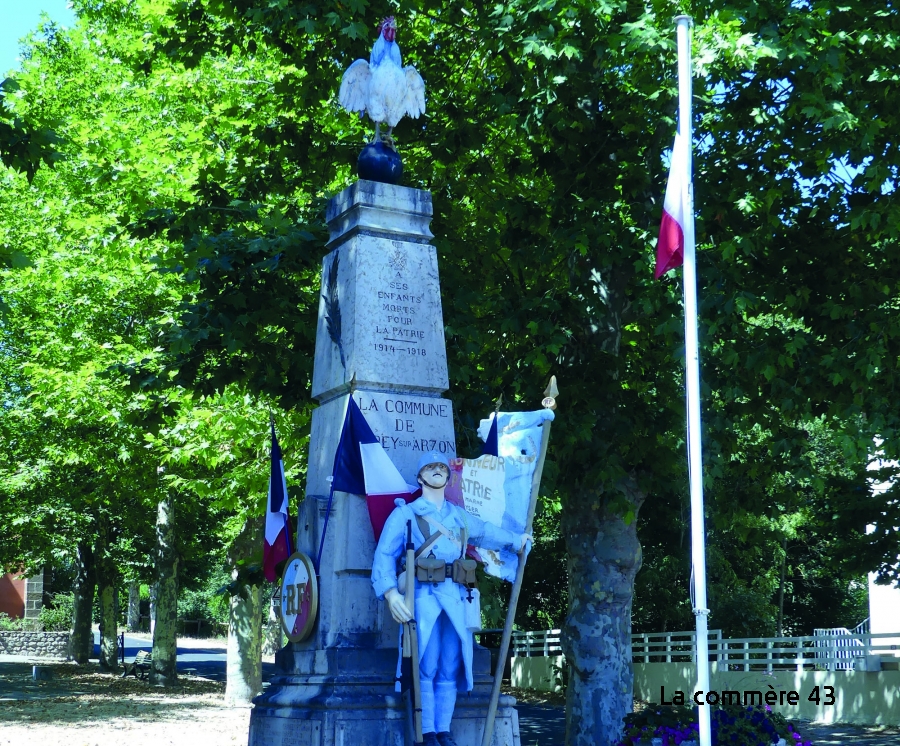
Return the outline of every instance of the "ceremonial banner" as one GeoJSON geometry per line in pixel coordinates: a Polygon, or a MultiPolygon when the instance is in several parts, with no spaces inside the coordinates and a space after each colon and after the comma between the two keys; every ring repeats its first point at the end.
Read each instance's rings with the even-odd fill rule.
{"type": "MultiPolygon", "coordinates": [[[[497,442],[497,453],[487,453],[476,459],[451,459],[451,481],[445,493],[446,497],[473,515],[518,534],[525,531],[534,472],[541,446],[542,424],[554,416],[550,409],[531,412],[498,413],[491,420],[483,420],[478,434],[488,443],[497,442]],[[495,441],[491,432],[495,427],[497,433],[495,441]]],[[[477,558],[483,562],[487,572],[510,582],[515,580],[519,555],[509,550],[496,551],[476,548],[477,558]]]]}
{"type": "Polygon", "coordinates": [[[271,425],[271,449],[269,490],[267,504],[263,554],[264,577],[270,582],[275,582],[278,572],[278,564],[285,562],[292,553],[292,546],[289,516],[288,498],[281,450],[277,440],[273,421],[271,425]]]}

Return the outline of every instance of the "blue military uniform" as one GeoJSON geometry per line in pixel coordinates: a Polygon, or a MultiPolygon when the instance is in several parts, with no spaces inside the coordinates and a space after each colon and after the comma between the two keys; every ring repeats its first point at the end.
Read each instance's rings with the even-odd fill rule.
{"type": "MultiPolygon", "coordinates": [[[[415,612],[418,634],[423,717],[423,732],[448,732],[458,690],[470,691],[473,687],[473,635],[466,625],[465,604],[469,603],[465,587],[448,578],[436,583],[415,583],[415,612]]],[[[449,564],[460,557],[459,535],[465,530],[471,544],[488,549],[502,549],[519,550],[520,535],[485,522],[446,500],[439,510],[429,499],[422,497],[407,505],[400,500],[386,522],[374,555],[372,581],[376,597],[383,598],[386,591],[397,586],[397,562],[405,548],[408,522],[412,522],[412,541],[417,550],[426,540],[415,516],[434,519],[455,536],[456,542],[442,534],[425,552],[449,564]]],[[[442,456],[441,460],[427,463],[447,463],[442,456]]],[[[439,531],[430,525],[431,533],[439,531]]]]}

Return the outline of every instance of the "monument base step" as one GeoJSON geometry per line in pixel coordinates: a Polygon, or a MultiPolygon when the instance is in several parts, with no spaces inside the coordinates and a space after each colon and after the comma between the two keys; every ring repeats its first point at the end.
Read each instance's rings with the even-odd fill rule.
{"type": "MultiPolygon", "coordinates": [[[[273,677],[266,691],[255,699],[251,716],[248,746],[412,746],[412,726],[407,695],[395,693],[394,670],[397,658],[395,650],[338,649],[305,651],[288,647],[277,653],[276,662],[283,674],[273,677]]],[[[489,651],[478,646],[475,652],[475,688],[459,694],[450,731],[460,746],[480,746],[490,697],[491,678],[488,674],[489,651]]],[[[496,716],[492,746],[520,746],[518,718],[513,697],[502,694],[496,716]]]]}

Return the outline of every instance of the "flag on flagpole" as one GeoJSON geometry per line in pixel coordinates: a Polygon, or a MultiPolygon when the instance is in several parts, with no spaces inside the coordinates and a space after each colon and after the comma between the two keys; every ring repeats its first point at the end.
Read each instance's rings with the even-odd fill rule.
{"type": "Polygon", "coordinates": [[[689,193],[691,177],[689,166],[689,153],[690,141],[680,133],[676,134],[671,156],[670,169],[663,205],[663,214],[657,246],[656,264],[654,276],[657,280],[669,270],[679,267],[683,264],[685,243],[685,228],[690,204],[689,193]]]}
{"type": "Polygon", "coordinates": [[[273,421],[271,425],[271,465],[267,506],[263,558],[264,577],[271,583],[277,579],[277,566],[289,558],[292,553],[292,545],[289,518],[288,497],[281,450],[277,440],[273,421]]]}
{"type": "MultiPolygon", "coordinates": [[[[696,251],[692,197],[692,70],[690,29],[693,22],[689,16],[682,15],[675,17],[678,55],[678,128],[673,149],[659,242],[657,248],[656,279],[670,269],[683,265],[683,289],[685,332],[685,372],[688,472],[691,513],[692,589],[691,603],[696,622],[696,691],[708,691],[710,684],[706,566],[700,395],[700,376],[697,301],[696,251]]],[[[700,707],[698,717],[699,746],[711,746],[712,738],[710,708],[700,707]]]]}
{"type": "Polygon", "coordinates": [[[408,502],[412,501],[418,492],[418,488],[407,484],[375,435],[352,396],[349,400],[340,440],[335,457],[332,480],[332,490],[365,495],[376,542],[379,538],[385,522],[395,506],[394,500],[399,497],[408,502]]]}

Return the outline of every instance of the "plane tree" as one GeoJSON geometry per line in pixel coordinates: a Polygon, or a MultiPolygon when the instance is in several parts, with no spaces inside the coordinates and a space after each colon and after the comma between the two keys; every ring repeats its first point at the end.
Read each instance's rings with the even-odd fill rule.
{"type": "MultiPolygon", "coordinates": [[[[568,693],[569,745],[614,743],[631,702],[630,642],[632,590],[642,557],[637,532],[642,504],[677,512],[684,482],[680,287],[675,276],[652,282],[653,241],[674,124],[674,44],[671,18],[682,6],[658,0],[647,5],[577,1],[483,5],[426,0],[398,3],[401,48],[427,81],[430,112],[424,121],[402,123],[396,132],[411,184],[435,194],[434,232],[441,263],[451,385],[463,440],[499,393],[528,407],[551,373],[559,375],[565,425],[554,430],[546,493],[559,496],[570,583],[563,644],[572,670],[568,693]]],[[[830,2],[791,3],[709,2],[695,4],[696,168],[707,483],[718,504],[729,498],[715,483],[741,485],[749,514],[770,510],[785,471],[810,483],[813,493],[833,500],[809,456],[808,423],[829,417],[867,514],[878,519],[885,499],[870,499],[860,472],[877,434],[891,455],[897,419],[893,398],[896,212],[894,208],[896,87],[891,59],[897,33],[891,8],[865,0],[847,8],[830,2]]],[[[123,371],[150,398],[173,384],[210,396],[234,384],[301,412],[307,407],[319,262],[323,251],[322,198],[346,184],[367,129],[338,110],[333,96],[342,70],[370,46],[378,10],[364,0],[286,5],[243,0],[194,0],[169,6],[83,2],[75,7],[92,24],[145,30],[115,52],[123,67],[147,76],[171,74],[170,83],[222,89],[194,134],[202,143],[175,194],[134,189],[119,239],[155,242],[160,264],[180,283],[176,308],[157,315],[159,354],[136,350],[123,371]],[[225,68],[243,73],[233,88],[215,74],[225,68]]],[[[148,174],[110,164],[106,178],[146,184],[148,174]]],[[[167,137],[189,137],[176,125],[167,137]]]]}
{"type": "MultiPolygon", "coordinates": [[[[629,631],[633,581],[642,560],[635,529],[642,503],[677,503],[685,476],[681,449],[680,292],[677,280],[651,281],[652,246],[674,121],[673,4],[558,2],[527,4],[515,1],[487,7],[434,2],[400,3],[402,48],[429,85],[429,117],[423,123],[402,123],[397,132],[412,184],[435,194],[434,230],[441,263],[452,389],[462,428],[471,427],[500,390],[513,400],[529,401],[551,372],[559,375],[567,419],[555,433],[547,488],[561,493],[570,585],[564,640],[571,669],[568,743],[610,743],[630,702],[629,631]]],[[[893,19],[881,4],[862,2],[849,9],[830,4],[709,3],[696,4],[697,199],[709,480],[758,478],[750,509],[772,499],[771,485],[785,468],[807,468],[805,422],[830,413],[849,437],[847,458],[863,464],[875,432],[891,432],[889,317],[896,273],[890,254],[893,239],[891,122],[893,19]],[[755,450],[766,458],[732,460],[742,446],[737,435],[756,422],[766,435],[755,450]],[[842,162],[849,164],[851,179],[834,178],[842,162]]],[[[209,174],[202,209],[175,211],[159,229],[182,234],[186,272],[201,284],[188,312],[167,330],[170,360],[188,386],[207,387],[219,378],[242,378],[241,367],[266,334],[246,325],[232,331],[233,286],[242,282],[261,308],[282,271],[265,225],[222,213],[223,204],[287,204],[285,215],[317,236],[320,194],[350,179],[348,164],[365,131],[335,110],[333,95],[342,68],[365,51],[378,18],[370,3],[322,3],[285,7],[246,1],[196,1],[174,6],[156,30],[154,53],[195,66],[208,59],[280,55],[285,76],[259,101],[280,101],[279,117],[257,117],[235,148],[244,158],[209,174]]],[[[291,368],[297,347],[268,360],[282,377],[253,377],[261,390],[299,398],[309,374],[291,368]]],[[[282,256],[299,261],[298,276],[317,268],[312,256],[290,249],[282,256]]],[[[312,311],[296,294],[277,329],[291,329],[294,309],[312,311]]],[[[306,346],[311,324],[290,337],[306,346]]]]}
{"type": "MultiPolygon", "coordinates": [[[[40,170],[32,181],[11,171],[3,173],[7,198],[0,212],[0,245],[16,247],[16,261],[3,270],[3,314],[0,320],[0,361],[7,372],[1,425],[20,437],[8,439],[0,487],[16,520],[23,522],[22,540],[3,548],[5,558],[25,558],[24,536],[34,547],[34,557],[61,553],[77,557],[76,628],[87,629],[95,577],[101,580],[100,596],[106,598],[123,564],[157,585],[157,620],[154,639],[154,679],[167,685],[175,679],[175,601],[180,577],[202,563],[212,547],[234,546],[249,516],[262,515],[266,492],[270,401],[254,397],[227,383],[194,398],[170,371],[157,364],[159,323],[188,309],[191,289],[167,267],[173,239],[141,229],[137,221],[189,208],[204,191],[205,168],[214,167],[243,127],[249,93],[271,72],[262,58],[255,67],[216,62],[188,72],[178,65],[156,67],[152,74],[122,64],[142,46],[147,22],[134,6],[108,6],[99,18],[88,3],[76,8],[80,21],[70,33],[42,31],[31,39],[26,63],[16,77],[15,113],[39,127],[58,122],[62,157],[55,171],[40,170]],[[132,386],[129,375],[138,365],[155,368],[132,386]],[[166,386],[150,388],[153,375],[166,386]],[[220,127],[209,137],[209,120],[220,127]]],[[[308,409],[288,414],[275,408],[292,487],[306,464],[296,457],[308,428],[308,409]]],[[[298,236],[275,211],[260,217],[285,244],[310,242],[311,235],[298,236]]],[[[236,569],[249,576],[261,553],[261,537],[233,555],[236,569]]],[[[104,645],[115,643],[115,624],[109,604],[104,604],[104,645]]],[[[249,638],[238,645],[239,668],[247,669],[249,638]]],[[[243,610],[240,592],[233,603],[249,617],[258,612],[258,579],[254,607],[243,610]]],[[[242,207],[224,205],[223,211],[240,216],[242,207]]],[[[254,659],[249,666],[259,668],[259,641],[254,659]]]]}
{"type": "MultiPolygon", "coordinates": [[[[170,157],[159,153],[174,146],[175,118],[166,119],[166,111],[186,99],[166,95],[166,80],[153,89],[121,81],[121,65],[111,45],[100,45],[87,28],[79,27],[68,33],[46,28],[32,37],[24,67],[15,77],[13,115],[39,128],[58,122],[60,156],[55,169],[22,174],[3,171],[4,202],[0,209],[0,242],[13,259],[3,270],[0,351],[5,369],[3,425],[17,437],[4,440],[2,490],[14,525],[21,526],[3,552],[5,562],[74,558],[77,565],[74,652],[78,661],[87,660],[92,597],[97,584],[101,609],[101,663],[116,666],[116,625],[114,595],[122,562],[152,567],[156,543],[153,530],[160,488],[158,455],[147,449],[144,436],[178,408],[178,392],[161,398],[132,394],[112,368],[116,363],[149,353],[157,346],[147,323],[179,300],[149,260],[159,246],[131,239],[120,224],[129,209],[146,210],[149,198],[184,193],[191,174],[188,153],[170,157]],[[181,166],[180,179],[171,179],[168,172],[181,166]]],[[[184,121],[181,145],[190,144],[195,131],[184,121]]]]}

